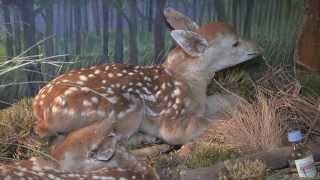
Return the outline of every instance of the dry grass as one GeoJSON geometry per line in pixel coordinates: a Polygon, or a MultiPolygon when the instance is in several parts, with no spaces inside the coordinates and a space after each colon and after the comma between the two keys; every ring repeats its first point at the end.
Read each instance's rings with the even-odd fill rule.
{"type": "Polygon", "coordinates": [[[225,161],[224,164],[226,169],[226,173],[223,175],[221,174],[219,178],[221,180],[238,180],[242,179],[251,180],[264,180],[266,175],[266,168],[265,164],[261,161],[257,160],[252,161],[252,160],[237,161],[233,160],[228,160],[230,161],[225,161]]]}
{"type": "Polygon", "coordinates": [[[31,156],[36,155],[42,154],[45,150],[45,149],[41,141],[36,139],[32,134],[32,128],[34,120],[32,116],[31,105],[32,99],[24,99],[11,107],[0,111],[0,159],[6,160],[9,159],[25,159],[31,156]]]}
{"type": "Polygon", "coordinates": [[[225,143],[236,147],[240,147],[243,152],[254,152],[262,150],[268,150],[286,144],[287,141],[286,134],[288,130],[298,128],[307,134],[307,141],[310,134],[311,140],[315,140],[317,136],[320,136],[319,125],[320,127],[320,107],[320,98],[316,96],[305,96],[302,94],[303,88],[298,80],[293,76],[292,71],[287,70],[285,67],[276,67],[270,69],[258,80],[255,88],[256,92],[255,93],[251,92],[254,98],[249,102],[243,102],[236,108],[229,113],[230,119],[222,123],[218,128],[214,129],[216,131],[215,135],[220,134],[225,143]]]}
{"type": "Polygon", "coordinates": [[[239,147],[244,150],[250,150],[254,151],[271,149],[280,145],[281,145],[281,138],[286,131],[287,128],[284,120],[279,115],[277,111],[280,107],[277,100],[272,98],[268,97],[260,91],[256,94],[257,101],[253,103],[247,103],[243,102],[237,109],[231,112],[231,119],[224,123],[222,132],[225,139],[226,143],[239,147]]]}
{"type": "Polygon", "coordinates": [[[317,102],[311,99],[306,98],[299,95],[300,89],[300,85],[296,82],[287,86],[287,90],[281,90],[275,91],[269,90],[259,87],[257,88],[256,99],[254,102],[242,102],[237,109],[230,112],[230,120],[223,123],[222,127],[219,128],[223,136],[226,143],[240,148],[245,152],[253,152],[263,150],[269,150],[282,145],[286,143],[286,133],[291,129],[300,128],[307,134],[316,135],[320,133],[317,130],[320,124],[318,123],[320,110],[318,108],[317,102]]]}

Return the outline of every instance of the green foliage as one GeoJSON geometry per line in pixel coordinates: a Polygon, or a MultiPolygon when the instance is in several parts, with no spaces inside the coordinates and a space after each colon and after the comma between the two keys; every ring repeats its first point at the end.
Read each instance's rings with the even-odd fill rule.
{"type": "Polygon", "coordinates": [[[254,85],[252,80],[248,72],[241,66],[237,67],[235,67],[216,73],[214,79],[210,84],[207,91],[207,94],[210,95],[218,93],[228,93],[224,90],[226,89],[243,97],[248,97],[252,96],[252,92],[254,91],[254,85]],[[221,88],[223,87],[224,89],[221,88]]]}
{"type": "Polygon", "coordinates": [[[314,98],[315,97],[320,97],[320,74],[315,72],[298,72],[298,77],[300,84],[301,82],[302,90],[302,94],[308,97],[314,98]]]}

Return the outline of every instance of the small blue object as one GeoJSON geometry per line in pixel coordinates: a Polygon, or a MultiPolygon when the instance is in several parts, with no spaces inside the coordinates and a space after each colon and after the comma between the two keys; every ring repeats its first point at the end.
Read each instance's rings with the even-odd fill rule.
{"type": "Polygon", "coordinates": [[[303,135],[301,131],[299,130],[293,130],[294,131],[290,131],[288,134],[288,141],[291,142],[297,142],[302,140],[303,139],[303,135]]]}

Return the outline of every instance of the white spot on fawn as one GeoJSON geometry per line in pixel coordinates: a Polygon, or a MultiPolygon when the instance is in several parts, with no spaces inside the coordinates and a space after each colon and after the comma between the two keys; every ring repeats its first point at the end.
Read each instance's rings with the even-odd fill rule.
{"type": "Polygon", "coordinates": [[[176,88],[173,92],[174,97],[175,96],[179,96],[181,93],[181,92],[180,88],[176,88]]]}
{"type": "Polygon", "coordinates": [[[93,96],[92,98],[91,96],[91,102],[96,103],[100,102],[99,101],[98,98],[93,96]]]}
{"type": "Polygon", "coordinates": [[[166,88],[166,83],[162,83],[161,88],[163,90],[167,89],[166,88]]]}
{"type": "Polygon", "coordinates": [[[94,74],[89,74],[88,77],[90,78],[94,78],[95,77],[94,74]]]}
{"type": "Polygon", "coordinates": [[[80,85],[84,85],[84,82],[82,81],[77,81],[76,84],[80,85]]]}
{"type": "Polygon", "coordinates": [[[145,75],[144,80],[147,81],[151,82],[151,78],[150,78],[146,76],[145,75]]]}
{"type": "Polygon", "coordinates": [[[118,99],[117,97],[107,97],[107,100],[113,104],[117,103],[118,99]]]}
{"type": "Polygon", "coordinates": [[[111,78],[115,76],[111,73],[108,73],[108,77],[111,78]]]}
{"type": "Polygon", "coordinates": [[[157,80],[159,77],[159,75],[156,75],[152,78],[155,80],[157,80]]]}
{"type": "Polygon", "coordinates": [[[93,104],[87,100],[83,100],[83,105],[86,106],[91,106],[93,104]]]}
{"type": "Polygon", "coordinates": [[[87,81],[89,79],[84,75],[80,75],[79,79],[82,81],[87,81]]]}
{"type": "Polygon", "coordinates": [[[98,66],[91,66],[90,69],[94,69],[98,66]]]}
{"type": "Polygon", "coordinates": [[[98,69],[94,71],[94,74],[98,75],[99,74],[102,72],[98,69]]]}
{"type": "Polygon", "coordinates": [[[80,87],[81,91],[85,92],[89,92],[90,90],[90,88],[86,87],[81,87],[81,89],[80,87]]]}
{"type": "Polygon", "coordinates": [[[107,88],[107,91],[105,91],[109,94],[114,94],[114,90],[113,92],[112,88],[107,88]]]}
{"type": "Polygon", "coordinates": [[[162,92],[161,90],[160,90],[156,92],[155,96],[158,98],[159,98],[159,97],[162,92]]]}

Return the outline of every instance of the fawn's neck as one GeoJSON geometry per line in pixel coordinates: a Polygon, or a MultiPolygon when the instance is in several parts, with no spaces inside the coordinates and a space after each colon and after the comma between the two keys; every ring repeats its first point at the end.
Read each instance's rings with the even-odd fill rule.
{"type": "MultiPolygon", "coordinates": [[[[195,102],[201,106],[201,108],[205,106],[206,102],[206,97],[207,87],[209,83],[209,73],[206,71],[199,70],[199,68],[191,68],[193,67],[189,65],[191,64],[179,64],[173,65],[169,63],[165,63],[164,66],[168,72],[170,72],[172,75],[174,77],[185,82],[189,87],[190,91],[190,95],[193,102],[195,102]]],[[[197,66],[196,64],[193,66],[197,66]]]]}

